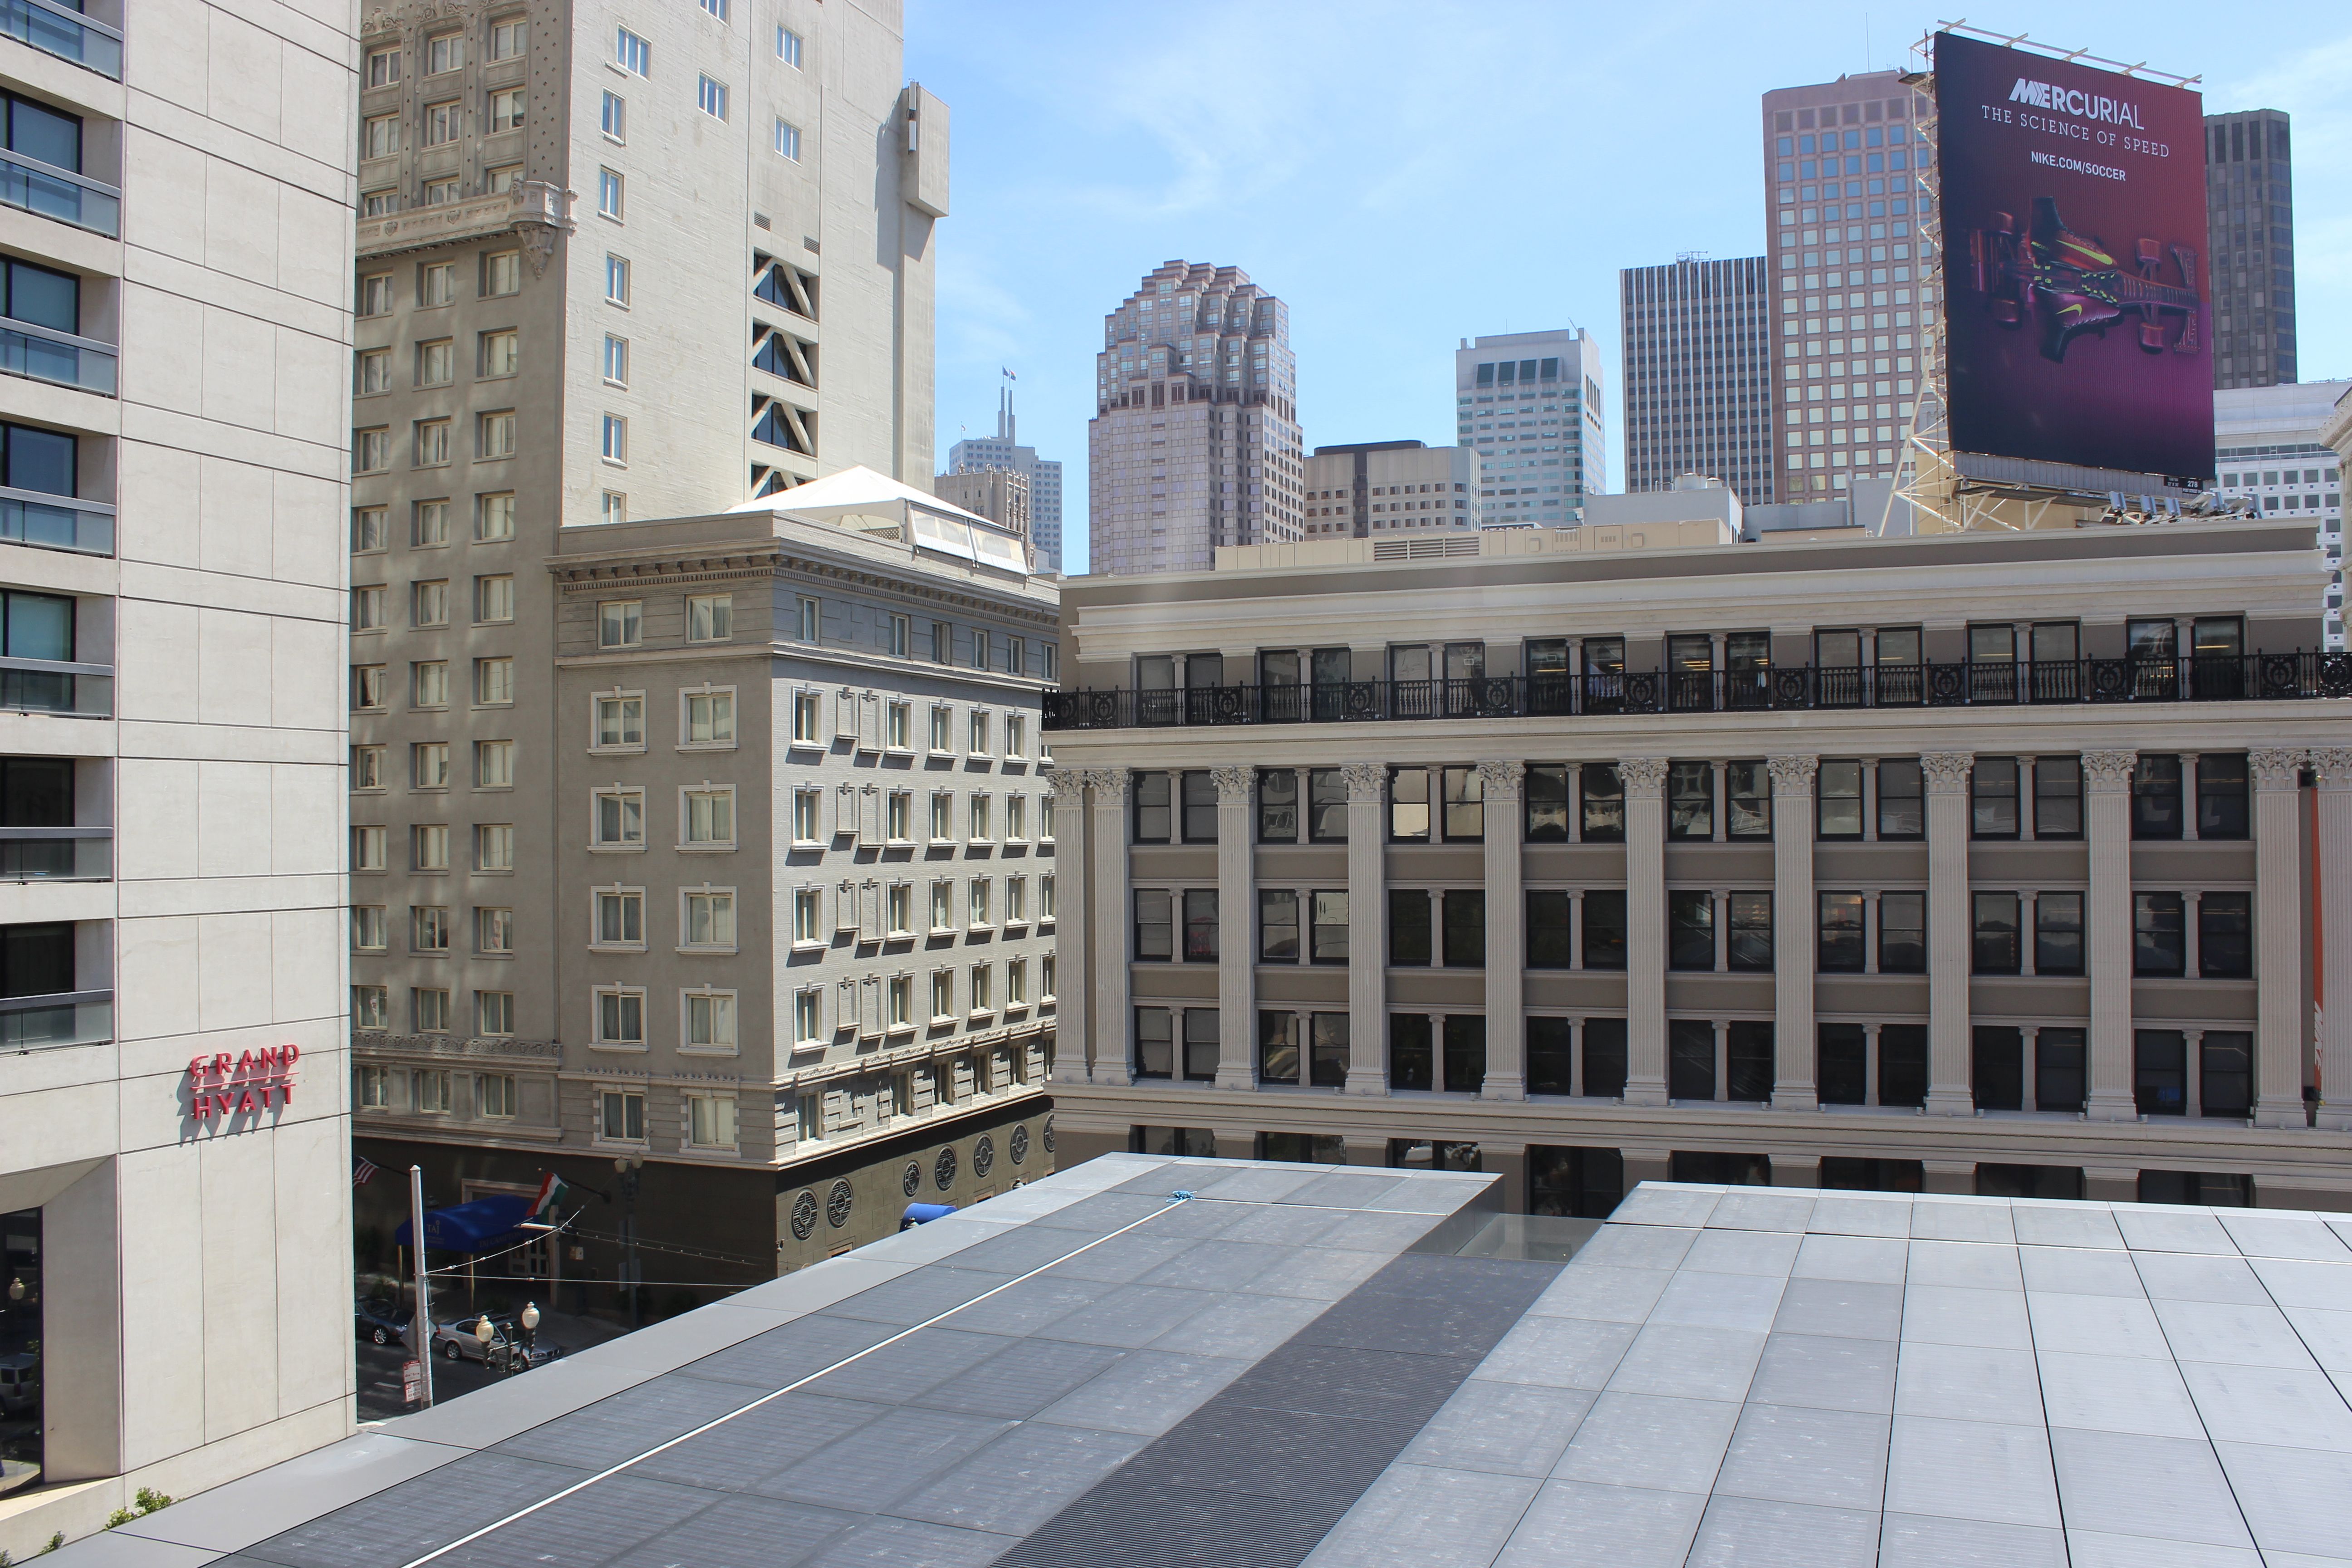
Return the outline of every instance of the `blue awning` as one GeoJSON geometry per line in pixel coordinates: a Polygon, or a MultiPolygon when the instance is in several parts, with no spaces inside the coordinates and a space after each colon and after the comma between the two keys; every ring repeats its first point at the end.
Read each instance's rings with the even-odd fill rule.
{"type": "Polygon", "coordinates": [[[908,1204],[902,1214],[901,1230],[943,1217],[955,1212],[955,1205],[919,1203],[908,1204]]]}
{"type": "MultiPolygon", "coordinates": [[[[526,1239],[518,1228],[530,1215],[531,1198],[521,1194],[499,1194],[426,1213],[425,1224],[426,1248],[478,1254],[526,1239]]],[[[397,1246],[413,1246],[413,1225],[404,1220],[394,1233],[397,1246]]]]}

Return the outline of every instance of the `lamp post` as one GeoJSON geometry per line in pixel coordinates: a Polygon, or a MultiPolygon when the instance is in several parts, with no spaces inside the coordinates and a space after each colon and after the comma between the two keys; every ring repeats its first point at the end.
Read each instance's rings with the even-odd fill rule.
{"type": "Polygon", "coordinates": [[[522,1331],[526,1367],[535,1363],[535,1331],[541,1320],[541,1313],[534,1302],[528,1301],[519,1320],[522,1331]]]}
{"type": "Polygon", "coordinates": [[[619,1175],[619,1186],[625,1206],[624,1220],[625,1261],[624,1265],[632,1331],[641,1326],[638,1284],[640,1274],[637,1251],[636,1203],[640,1187],[643,1161],[635,1157],[624,1155],[614,1158],[614,1167],[619,1175]]]}
{"type": "Polygon", "coordinates": [[[474,1326],[472,1331],[481,1352],[486,1371],[491,1366],[491,1346],[496,1335],[496,1329],[485,1312],[474,1326]]]}

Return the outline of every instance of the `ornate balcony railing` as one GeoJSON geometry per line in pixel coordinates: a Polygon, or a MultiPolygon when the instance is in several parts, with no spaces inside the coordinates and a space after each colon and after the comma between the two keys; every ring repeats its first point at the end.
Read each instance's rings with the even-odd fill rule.
{"type": "Polygon", "coordinates": [[[1147,689],[1082,689],[1045,694],[1043,726],[1047,731],[1160,727],[1785,710],[2294,700],[2352,698],[2352,653],[2308,651],[2169,659],[2125,658],[1995,663],[1966,662],[1849,668],[1796,667],[1745,671],[1669,671],[1147,689]]]}

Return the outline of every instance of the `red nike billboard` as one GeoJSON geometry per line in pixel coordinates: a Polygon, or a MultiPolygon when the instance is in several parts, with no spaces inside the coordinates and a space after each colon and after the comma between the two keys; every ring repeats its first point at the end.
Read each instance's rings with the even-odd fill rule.
{"type": "Polygon", "coordinates": [[[1943,32],[1934,39],[1950,436],[1953,451],[2200,480],[2213,475],[2213,382],[2201,98],[2189,90],[1943,32]]]}

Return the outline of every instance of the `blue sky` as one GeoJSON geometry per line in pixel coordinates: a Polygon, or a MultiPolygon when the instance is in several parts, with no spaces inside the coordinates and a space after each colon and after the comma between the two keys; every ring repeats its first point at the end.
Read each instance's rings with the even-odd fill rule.
{"type": "MultiPolygon", "coordinates": [[[[1780,5],[1765,30],[1753,5],[1652,4],[1616,6],[1490,0],[1473,5],[1202,0],[1171,5],[1025,0],[908,0],[907,72],[950,103],[953,118],[952,216],[939,226],[938,457],[962,433],[991,433],[1001,367],[1015,371],[1022,439],[1066,464],[1065,570],[1086,569],[1086,437],[1101,320],[1151,268],[1171,258],[1236,266],[1288,302],[1307,444],[1451,437],[1451,355],[1461,336],[1580,323],[1601,341],[1607,374],[1611,489],[1621,486],[1616,270],[1694,250],[1722,257],[1759,253],[1765,212],[1755,116],[1762,90],[1901,65],[1935,10],[1780,5]]],[[[2352,17],[2305,0],[2235,5],[2037,2],[1969,20],[2181,74],[2202,74],[2208,110],[2278,108],[2294,116],[2300,360],[2305,380],[2352,374],[2352,17]]]]}

